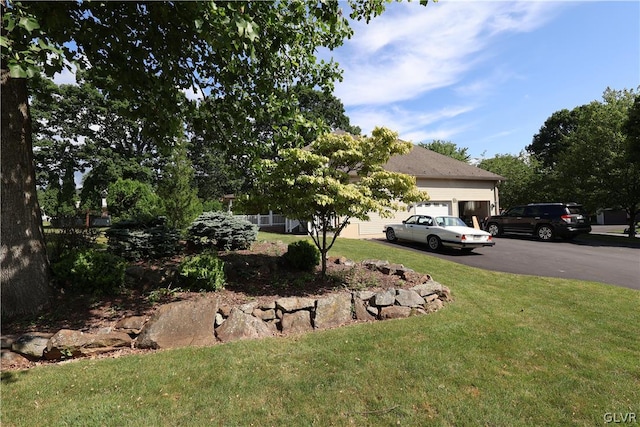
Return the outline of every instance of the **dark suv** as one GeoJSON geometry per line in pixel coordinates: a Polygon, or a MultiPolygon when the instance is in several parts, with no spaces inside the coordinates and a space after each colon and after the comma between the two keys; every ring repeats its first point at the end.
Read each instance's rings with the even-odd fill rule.
{"type": "Polygon", "coordinates": [[[485,221],[485,230],[494,236],[510,233],[527,234],[536,236],[539,240],[552,240],[555,236],[570,239],[579,234],[591,232],[591,227],[588,216],[584,211],[581,205],[574,203],[539,203],[513,207],[500,215],[488,217],[485,221]]]}

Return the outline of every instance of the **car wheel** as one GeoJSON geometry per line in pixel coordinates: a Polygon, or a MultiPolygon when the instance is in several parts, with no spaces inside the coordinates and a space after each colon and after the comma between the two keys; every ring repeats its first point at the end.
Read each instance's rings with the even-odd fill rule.
{"type": "Polygon", "coordinates": [[[386,231],[386,238],[389,242],[393,242],[397,241],[397,238],[393,229],[392,228],[388,228],[386,231]]]}
{"type": "Polygon", "coordinates": [[[500,236],[502,233],[502,231],[499,225],[495,223],[490,223],[487,228],[487,231],[493,236],[500,236]]]}
{"type": "Polygon", "coordinates": [[[546,241],[552,240],[554,237],[554,233],[553,228],[547,225],[542,225],[537,228],[536,233],[537,237],[541,240],[546,241]]]}
{"type": "Polygon", "coordinates": [[[441,247],[441,242],[439,237],[434,235],[432,235],[427,238],[427,242],[430,249],[434,251],[438,251],[441,247]]]}

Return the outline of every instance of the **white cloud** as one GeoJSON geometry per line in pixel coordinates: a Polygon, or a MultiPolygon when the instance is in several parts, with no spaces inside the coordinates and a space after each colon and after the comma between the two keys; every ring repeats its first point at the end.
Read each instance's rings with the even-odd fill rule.
{"type": "Polygon", "coordinates": [[[552,10],[558,7],[556,3],[536,2],[451,2],[441,1],[424,7],[414,3],[388,5],[388,11],[368,24],[355,23],[355,36],[333,54],[344,70],[344,82],[336,84],[336,95],[346,106],[371,105],[381,105],[415,98],[427,92],[456,84],[476,65],[483,62],[490,55],[484,50],[494,36],[506,33],[532,31],[550,19],[552,10]]]}
{"type": "Polygon", "coordinates": [[[192,100],[197,100],[199,101],[204,99],[204,95],[200,89],[196,89],[192,87],[188,89],[181,89],[182,91],[185,95],[187,99],[192,100]]]}
{"type": "Polygon", "coordinates": [[[452,140],[479,125],[478,119],[470,119],[470,113],[486,104],[490,97],[500,92],[508,81],[526,79],[500,62],[501,54],[498,42],[513,34],[534,31],[553,19],[568,3],[539,1],[440,1],[424,7],[414,3],[394,3],[387,6],[387,11],[369,24],[354,23],[355,36],[332,54],[344,71],[344,80],[336,84],[335,94],[344,104],[352,124],[360,126],[365,134],[369,134],[375,126],[385,126],[399,133],[400,138],[416,142],[427,142],[435,139],[452,140]]]}
{"type": "Polygon", "coordinates": [[[77,85],[76,78],[76,66],[70,65],[71,69],[64,68],[61,73],[56,73],[53,78],[54,83],[58,85],[64,85],[62,84],[71,85],[77,85]]]}

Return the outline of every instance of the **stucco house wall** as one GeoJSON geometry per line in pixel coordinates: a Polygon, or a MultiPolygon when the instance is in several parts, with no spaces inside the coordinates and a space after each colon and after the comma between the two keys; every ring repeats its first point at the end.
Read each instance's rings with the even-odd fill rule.
{"type": "Polygon", "coordinates": [[[352,219],[340,236],[349,238],[377,238],[385,236],[382,231],[385,224],[399,222],[416,213],[437,214],[446,214],[461,217],[471,224],[472,217],[476,216],[479,222],[487,215],[499,213],[499,199],[498,184],[505,179],[498,175],[415,145],[410,153],[392,158],[385,166],[386,170],[404,173],[416,176],[416,186],[429,194],[430,200],[408,206],[396,212],[392,218],[381,218],[373,212],[369,221],[352,219]]]}

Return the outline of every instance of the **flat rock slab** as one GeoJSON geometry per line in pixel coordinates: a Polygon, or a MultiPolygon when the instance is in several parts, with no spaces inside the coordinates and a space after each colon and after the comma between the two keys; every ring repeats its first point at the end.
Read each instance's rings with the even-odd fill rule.
{"type": "Polygon", "coordinates": [[[208,346],[217,343],[214,333],[215,318],[218,311],[218,299],[214,296],[206,296],[197,300],[176,302],[161,306],[145,324],[136,341],[136,347],[156,349],[192,346],[208,346]]]}
{"type": "Polygon", "coordinates": [[[43,355],[47,360],[58,360],[79,357],[108,352],[118,348],[131,346],[132,340],[128,334],[121,332],[113,332],[101,334],[94,334],[84,333],[80,331],[63,329],[54,334],[49,340],[43,355]]]}

